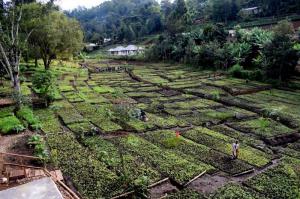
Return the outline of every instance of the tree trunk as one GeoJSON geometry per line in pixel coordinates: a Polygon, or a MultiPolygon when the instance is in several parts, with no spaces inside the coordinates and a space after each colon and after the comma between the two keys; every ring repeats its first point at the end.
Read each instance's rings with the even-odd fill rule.
{"type": "Polygon", "coordinates": [[[16,94],[16,110],[19,110],[21,106],[21,88],[20,84],[19,73],[14,73],[13,76],[13,88],[16,94]]]}
{"type": "Polygon", "coordinates": [[[45,70],[49,70],[50,66],[49,68],[49,61],[47,57],[46,56],[43,58],[43,62],[44,64],[45,70]]]}
{"type": "Polygon", "coordinates": [[[37,69],[38,65],[38,59],[39,58],[35,57],[35,66],[37,69]]]}

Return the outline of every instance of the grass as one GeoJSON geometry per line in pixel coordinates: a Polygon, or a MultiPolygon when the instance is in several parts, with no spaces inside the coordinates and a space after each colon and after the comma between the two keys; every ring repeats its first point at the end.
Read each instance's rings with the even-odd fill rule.
{"type": "Polygon", "coordinates": [[[7,134],[17,132],[23,131],[25,128],[17,117],[13,116],[7,116],[9,117],[5,117],[1,118],[0,123],[0,132],[3,134],[7,134]]]}

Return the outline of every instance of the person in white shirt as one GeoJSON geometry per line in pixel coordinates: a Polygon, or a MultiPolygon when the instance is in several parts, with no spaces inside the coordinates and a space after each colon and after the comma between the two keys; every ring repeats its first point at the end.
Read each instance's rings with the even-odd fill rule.
{"type": "Polygon", "coordinates": [[[232,144],[232,151],[233,159],[237,159],[239,154],[239,144],[237,140],[236,142],[232,144]]]}

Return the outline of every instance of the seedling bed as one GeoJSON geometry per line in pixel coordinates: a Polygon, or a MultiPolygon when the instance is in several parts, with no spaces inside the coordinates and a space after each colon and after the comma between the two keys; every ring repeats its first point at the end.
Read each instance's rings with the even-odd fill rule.
{"type": "Polygon", "coordinates": [[[143,139],[133,135],[129,135],[129,136],[116,139],[112,141],[121,146],[126,150],[130,151],[130,152],[142,157],[144,161],[147,161],[163,174],[163,175],[168,176],[177,183],[182,185],[200,173],[206,170],[207,165],[203,164],[199,164],[199,162],[195,162],[188,160],[181,156],[179,156],[172,152],[167,150],[163,150],[155,145],[143,139]]]}
{"type": "Polygon", "coordinates": [[[217,151],[207,146],[197,143],[193,141],[180,136],[179,138],[176,138],[175,131],[165,130],[163,131],[159,131],[149,132],[143,135],[146,139],[154,143],[156,143],[165,148],[170,150],[175,151],[183,156],[188,155],[199,160],[200,161],[213,166],[207,169],[208,172],[214,172],[213,167],[216,168],[232,175],[247,171],[253,168],[253,167],[240,160],[232,160],[231,156],[217,151]]]}
{"type": "MultiPolygon", "coordinates": [[[[110,142],[98,136],[94,136],[90,137],[85,137],[82,141],[84,145],[90,149],[92,153],[96,156],[98,160],[105,163],[110,170],[112,170],[120,175],[124,175],[126,173],[132,181],[133,181],[144,176],[148,176],[150,184],[157,182],[161,179],[160,173],[145,162],[144,163],[139,156],[135,156],[129,153],[115,145],[110,142]]],[[[120,184],[121,187],[127,184],[120,184]]]]}
{"type": "Polygon", "coordinates": [[[247,180],[245,183],[248,186],[259,192],[268,198],[299,198],[299,192],[300,186],[299,179],[297,175],[299,176],[299,169],[300,161],[297,159],[284,157],[281,162],[281,163],[274,168],[272,168],[267,171],[247,180]]]}
{"type": "Polygon", "coordinates": [[[258,136],[262,138],[273,138],[278,136],[287,135],[295,133],[295,130],[289,128],[277,122],[270,119],[264,118],[260,118],[251,120],[248,121],[231,123],[227,125],[233,128],[243,132],[249,132],[258,136]]]}
{"type": "Polygon", "coordinates": [[[62,133],[49,134],[47,138],[51,154],[55,154],[55,162],[63,172],[66,175],[70,176],[74,184],[79,192],[86,198],[96,198],[100,196],[106,197],[110,197],[119,193],[122,193],[123,191],[119,185],[118,181],[118,177],[115,172],[110,171],[104,163],[99,161],[96,157],[78,143],[71,133],[66,132],[62,133]]]}
{"type": "MultiPolygon", "coordinates": [[[[230,155],[232,154],[232,144],[235,140],[230,137],[227,136],[217,132],[210,130],[206,128],[198,127],[200,128],[193,129],[188,131],[183,134],[183,136],[192,140],[200,144],[207,146],[224,153],[230,155]]],[[[262,167],[266,165],[271,161],[271,157],[267,154],[261,151],[246,145],[247,144],[241,144],[240,148],[240,152],[239,159],[240,159],[248,163],[257,167],[262,167]]]]}
{"type": "Polygon", "coordinates": [[[87,120],[75,110],[73,109],[67,108],[63,108],[59,110],[58,109],[58,114],[59,116],[66,125],[74,123],[78,123],[86,121],[87,120]]]}

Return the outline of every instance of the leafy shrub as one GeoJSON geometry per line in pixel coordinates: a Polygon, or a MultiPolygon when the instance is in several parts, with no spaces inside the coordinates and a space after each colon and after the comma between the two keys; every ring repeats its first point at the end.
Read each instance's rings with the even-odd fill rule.
{"type": "Polygon", "coordinates": [[[136,194],[136,197],[141,198],[149,198],[147,197],[148,193],[148,188],[149,182],[150,182],[148,177],[146,176],[140,176],[140,177],[134,180],[132,184],[132,187],[136,194]]]}
{"type": "Polygon", "coordinates": [[[13,114],[14,108],[15,107],[11,106],[9,107],[1,108],[0,111],[0,118],[11,116],[15,115],[13,114]]]}
{"type": "Polygon", "coordinates": [[[0,124],[0,132],[6,134],[14,132],[19,132],[25,129],[21,122],[20,123],[19,119],[14,116],[10,116],[2,118],[1,117],[0,124]]]}
{"type": "Polygon", "coordinates": [[[55,95],[56,91],[55,93],[56,88],[54,84],[55,80],[55,76],[48,70],[44,71],[40,71],[35,73],[32,80],[32,88],[35,93],[40,97],[46,100],[46,101],[50,101],[54,99],[55,95]]]}
{"type": "Polygon", "coordinates": [[[228,71],[229,74],[234,77],[239,78],[253,80],[263,80],[263,75],[264,75],[262,70],[258,69],[252,70],[244,70],[243,67],[238,64],[232,66],[228,71]]]}
{"type": "Polygon", "coordinates": [[[41,160],[45,161],[49,158],[46,146],[46,143],[44,139],[39,135],[32,135],[28,140],[28,145],[33,148],[34,148],[34,153],[37,157],[41,158],[41,160]]]}
{"type": "Polygon", "coordinates": [[[242,72],[243,68],[241,65],[237,64],[236,64],[233,66],[228,70],[229,74],[233,76],[233,77],[237,77],[237,78],[241,77],[242,72]]]}
{"type": "Polygon", "coordinates": [[[38,118],[36,116],[35,117],[33,112],[29,107],[25,106],[22,106],[20,110],[17,112],[17,116],[21,119],[26,121],[30,126],[31,128],[35,129],[39,129],[41,128],[41,124],[38,118]]]}

